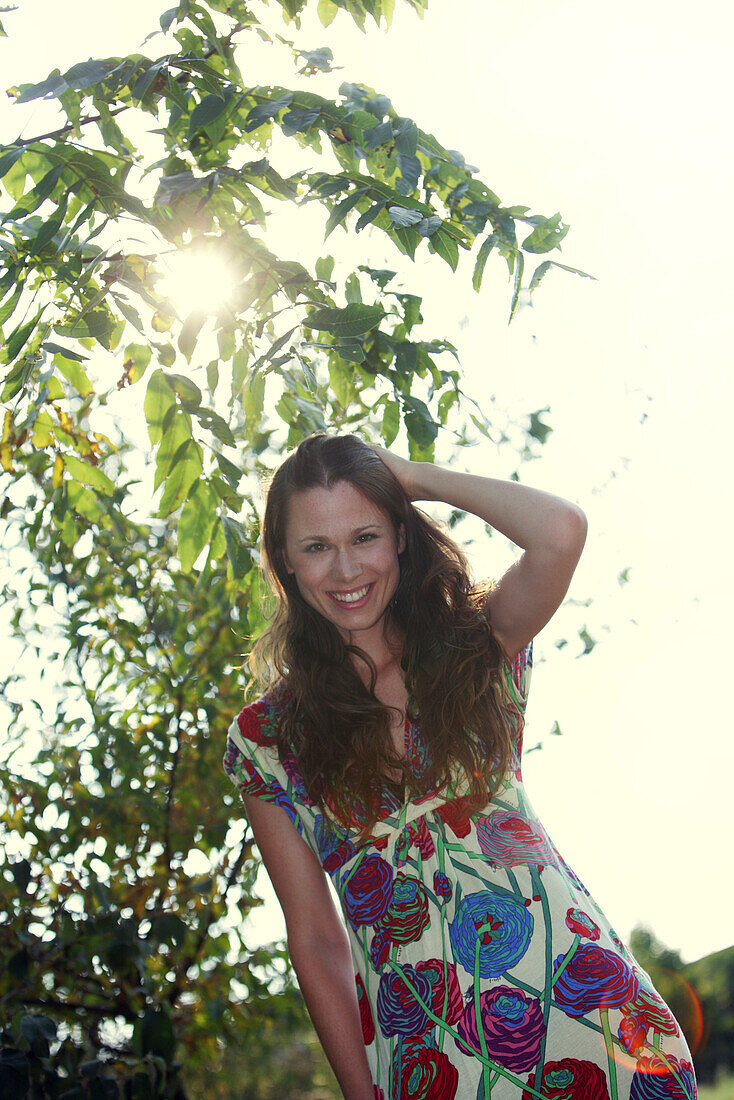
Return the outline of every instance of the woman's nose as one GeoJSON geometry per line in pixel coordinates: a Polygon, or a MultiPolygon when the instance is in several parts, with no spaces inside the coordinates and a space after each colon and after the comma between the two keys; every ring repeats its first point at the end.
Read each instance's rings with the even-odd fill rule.
{"type": "Polygon", "coordinates": [[[342,551],[338,551],[334,569],[335,573],[339,576],[348,579],[352,579],[359,576],[362,570],[360,563],[353,555],[350,549],[342,551]]]}

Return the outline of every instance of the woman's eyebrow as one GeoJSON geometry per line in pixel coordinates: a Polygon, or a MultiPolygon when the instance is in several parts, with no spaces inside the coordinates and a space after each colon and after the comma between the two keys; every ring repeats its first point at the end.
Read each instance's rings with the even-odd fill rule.
{"type": "MultiPolygon", "coordinates": [[[[352,532],[353,537],[361,532],[371,528],[382,529],[382,524],[372,523],[354,529],[352,532]]],[[[323,540],[327,540],[327,536],[315,534],[310,534],[296,541],[301,542],[318,539],[323,540]]]]}

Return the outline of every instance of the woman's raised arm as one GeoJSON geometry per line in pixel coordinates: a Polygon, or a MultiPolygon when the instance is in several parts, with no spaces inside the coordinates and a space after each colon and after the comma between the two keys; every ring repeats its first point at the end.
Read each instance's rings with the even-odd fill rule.
{"type": "Polygon", "coordinates": [[[506,572],[488,596],[486,606],[494,633],[510,660],[546,625],[564,598],[584,546],[587,532],[587,517],[578,506],[556,495],[511,481],[460,472],[428,462],[407,461],[376,446],[381,458],[397,476],[411,500],[441,501],[479,517],[523,549],[524,553],[506,572]]]}

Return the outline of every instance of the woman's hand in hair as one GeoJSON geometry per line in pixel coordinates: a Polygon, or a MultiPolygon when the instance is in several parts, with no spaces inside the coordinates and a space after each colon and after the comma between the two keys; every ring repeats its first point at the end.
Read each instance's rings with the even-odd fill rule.
{"type": "Polygon", "coordinates": [[[393,454],[385,448],[377,444],[369,443],[368,446],[375,451],[383,462],[391,471],[399,481],[409,501],[417,500],[417,493],[415,473],[416,463],[393,454]]]}

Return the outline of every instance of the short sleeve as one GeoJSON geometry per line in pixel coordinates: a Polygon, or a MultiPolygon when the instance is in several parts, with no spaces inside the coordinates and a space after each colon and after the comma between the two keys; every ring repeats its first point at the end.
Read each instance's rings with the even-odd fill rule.
{"type": "Polygon", "coordinates": [[[226,747],[222,763],[224,771],[242,795],[252,795],[283,807],[299,834],[303,835],[303,824],[299,813],[284,784],[289,785],[285,770],[279,760],[276,737],[267,729],[265,700],[261,699],[244,707],[230,725],[227,736],[226,747]]]}

